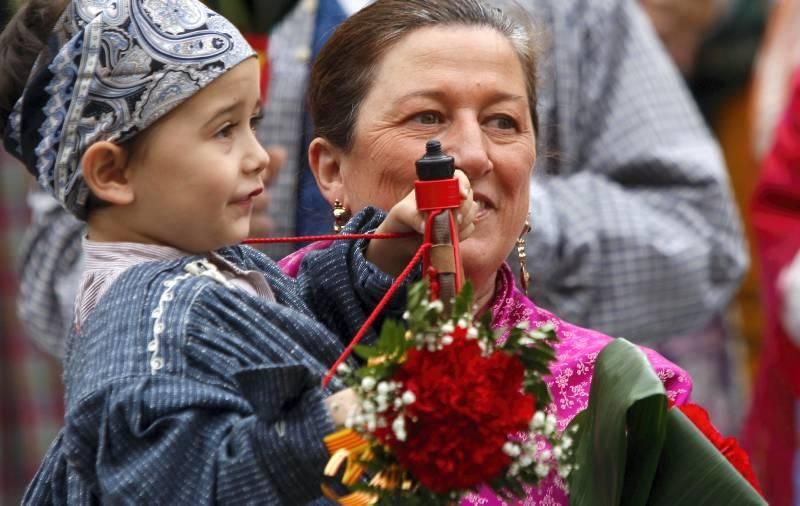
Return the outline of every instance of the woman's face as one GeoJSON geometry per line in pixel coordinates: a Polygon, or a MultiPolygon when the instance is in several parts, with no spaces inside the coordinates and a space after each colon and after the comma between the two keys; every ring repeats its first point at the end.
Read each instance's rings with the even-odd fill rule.
{"type": "Polygon", "coordinates": [[[475,199],[480,205],[473,234],[461,248],[466,276],[475,284],[478,296],[492,296],[496,272],[511,250],[524,225],[528,209],[529,177],[535,161],[535,140],[523,68],[512,46],[504,36],[491,28],[450,26],[423,28],[409,34],[386,53],[376,73],[376,78],[358,113],[352,151],[341,155],[339,165],[342,187],[340,198],[349,209],[356,211],[368,205],[389,209],[415,187],[415,161],[425,153],[425,142],[430,139],[440,140],[446,153],[454,157],[456,167],[465,172],[471,181],[475,199]]]}

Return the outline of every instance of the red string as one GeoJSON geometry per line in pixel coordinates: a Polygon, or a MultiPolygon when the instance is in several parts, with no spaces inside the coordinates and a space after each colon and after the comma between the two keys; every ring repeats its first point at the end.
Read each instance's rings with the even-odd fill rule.
{"type": "Polygon", "coordinates": [[[338,367],[352,352],[354,348],[360,341],[366,333],[378,315],[388,303],[390,299],[401,284],[410,274],[412,269],[420,259],[431,247],[431,243],[427,242],[421,245],[414,256],[390,287],[344,351],[328,371],[323,379],[322,383],[323,387],[328,385],[335,373],[338,367]]]}
{"type": "Polygon", "coordinates": [[[407,233],[388,233],[378,234],[374,233],[360,234],[333,234],[308,236],[286,237],[249,238],[241,242],[244,244],[260,244],[281,243],[304,242],[310,242],[326,240],[346,240],[369,239],[391,239],[412,237],[417,234],[414,231],[407,233]]]}

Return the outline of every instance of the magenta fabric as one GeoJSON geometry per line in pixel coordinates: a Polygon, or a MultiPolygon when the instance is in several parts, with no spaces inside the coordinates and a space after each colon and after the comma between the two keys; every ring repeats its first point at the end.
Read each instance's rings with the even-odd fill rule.
{"type": "MultiPolygon", "coordinates": [[[[494,328],[507,328],[527,320],[532,328],[548,323],[552,324],[560,340],[556,347],[557,359],[551,366],[552,375],[546,378],[553,397],[553,403],[549,409],[556,415],[559,430],[563,430],[578,413],[587,407],[594,365],[599,352],[613,339],[604,334],[567,323],[551,313],[538,307],[515,286],[513,274],[507,265],[503,265],[498,273],[495,296],[491,307],[494,328]]],[[[510,502],[498,497],[487,487],[465,497],[460,504],[465,505],[502,506],[513,504],[534,504],[550,506],[570,504],[563,481],[553,473],[536,487],[528,489],[528,496],[524,501],[510,502]]],[[[688,402],[691,394],[692,382],[688,373],[656,352],[640,346],[664,385],[669,399],[679,406],[688,402]]],[[[280,267],[289,275],[295,276],[306,253],[328,247],[332,241],[321,241],[310,245],[286,257],[279,262],[280,267]]]]}

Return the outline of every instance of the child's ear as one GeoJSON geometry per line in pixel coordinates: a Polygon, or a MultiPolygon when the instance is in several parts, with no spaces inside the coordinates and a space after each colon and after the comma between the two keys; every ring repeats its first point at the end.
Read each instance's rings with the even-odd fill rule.
{"type": "Polygon", "coordinates": [[[309,162],[312,172],[323,196],[330,204],[336,200],[343,201],[346,207],[341,170],[341,150],[323,138],[317,137],[311,143],[308,150],[309,162]]]}
{"type": "Polygon", "coordinates": [[[106,141],[99,141],[88,147],[82,158],[82,168],[84,181],[98,199],[116,205],[123,205],[132,203],[134,199],[134,191],[127,174],[128,154],[125,147],[106,141]]]}

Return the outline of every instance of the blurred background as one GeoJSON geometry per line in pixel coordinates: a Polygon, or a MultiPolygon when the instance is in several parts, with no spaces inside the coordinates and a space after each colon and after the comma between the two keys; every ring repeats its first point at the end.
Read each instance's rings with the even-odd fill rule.
{"type": "MultiPolygon", "coordinates": [[[[752,400],[768,329],[769,314],[777,310],[765,301],[760,279],[761,253],[754,238],[751,204],[765,161],[773,146],[775,131],[789,103],[793,73],[800,65],[800,0],[639,0],[641,5],[692,93],[707,123],[721,145],[750,244],[751,268],[730,310],[737,329],[733,347],[737,358],[747,364],[745,376],[739,379],[744,399],[752,400]]],[[[29,218],[25,197],[31,181],[18,164],[0,149],[0,505],[18,503],[41,458],[60,427],[63,414],[60,362],[39,350],[23,333],[16,317],[16,278],[17,250],[29,218]]],[[[262,32],[257,25],[270,26],[275,20],[251,15],[260,2],[231,2],[216,0],[215,8],[229,8],[228,16],[252,33],[262,32]]],[[[0,0],[0,25],[4,25],[21,2],[12,0],[0,0]]],[[[789,428],[794,437],[781,443],[797,456],[798,424],[789,428]]],[[[795,212],[800,214],[800,201],[795,201],[795,212]]],[[[757,466],[757,472],[766,473],[766,468],[757,466]]],[[[285,2],[287,10],[295,2],[285,2]]],[[[796,493],[794,505],[800,504],[796,493]]]]}

